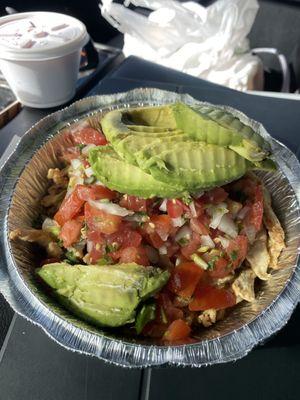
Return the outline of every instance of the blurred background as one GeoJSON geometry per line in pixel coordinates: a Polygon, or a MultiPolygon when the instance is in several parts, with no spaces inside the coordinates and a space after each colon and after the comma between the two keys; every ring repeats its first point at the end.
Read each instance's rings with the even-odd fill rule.
{"type": "MultiPolygon", "coordinates": [[[[251,49],[260,48],[271,48],[276,50],[285,57],[288,65],[288,71],[283,72],[277,56],[259,53],[259,56],[263,63],[264,75],[264,82],[263,89],[269,91],[298,93],[300,86],[300,0],[259,0],[259,6],[260,6],[249,36],[250,45],[251,49]],[[283,88],[283,84],[284,74],[288,73],[288,78],[287,85],[283,88]]],[[[56,11],[71,15],[80,19],[86,24],[89,33],[93,41],[104,44],[109,44],[120,48],[123,46],[122,35],[115,29],[102,17],[98,4],[100,0],[87,0],[83,1],[73,0],[2,0],[0,8],[0,14],[5,15],[7,11],[11,12],[15,10],[19,12],[30,11],[56,11]]],[[[206,7],[218,1],[208,0],[201,0],[197,2],[206,7]]],[[[137,10],[144,15],[148,15],[150,11],[142,7],[137,10]]],[[[131,9],[136,8],[131,5],[131,9]]],[[[122,1],[116,1],[122,3],[122,1]]]]}

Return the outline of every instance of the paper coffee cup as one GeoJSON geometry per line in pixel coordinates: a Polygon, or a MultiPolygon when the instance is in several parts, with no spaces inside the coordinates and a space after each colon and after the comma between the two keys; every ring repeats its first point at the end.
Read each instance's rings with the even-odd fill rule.
{"type": "Polygon", "coordinates": [[[81,48],[88,42],[88,36],[85,25],[77,19],[63,14],[48,12],[29,12],[7,16],[0,18],[0,69],[17,98],[24,105],[37,108],[44,108],[57,106],[67,102],[74,96],[79,69],[81,48]]]}

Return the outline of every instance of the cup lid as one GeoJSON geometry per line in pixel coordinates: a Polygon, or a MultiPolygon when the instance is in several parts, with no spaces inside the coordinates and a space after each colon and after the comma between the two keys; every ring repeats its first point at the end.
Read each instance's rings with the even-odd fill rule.
{"type": "Polygon", "coordinates": [[[15,60],[26,60],[49,59],[63,56],[78,50],[84,46],[88,41],[89,37],[85,25],[79,20],[71,16],[52,12],[27,12],[7,16],[0,18],[0,58],[15,60]]]}

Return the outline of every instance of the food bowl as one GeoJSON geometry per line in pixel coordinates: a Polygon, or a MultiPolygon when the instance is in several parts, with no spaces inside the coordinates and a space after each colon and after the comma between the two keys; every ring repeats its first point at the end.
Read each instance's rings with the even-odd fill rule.
{"type": "Polygon", "coordinates": [[[263,136],[271,145],[274,160],[278,163],[279,169],[275,172],[262,172],[258,174],[271,193],[275,211],[281,222],[286,234],[286,247],[280,256],[279,265],[280,269],[272,271],[270,280],[261,283],[256,287],[256,301],[252,303],[241,302],[230,311],[225,319],[208,328],[199,328],[195,336],[197,343],[177,346],[166,346],[152,340],[129,336],[122,330],[100,329],[86,323],[69,313],[47,294],[37,281],[33,272],[37,263],[37,255],[31,244],[18,241],[10,242],[8,236],[10,231],[19,227],[32,227],[40,212],[40,200],[45,193],[48,183],[46,178],[48,169],[58,165],[57,153],[70,144],[66,132],[71,124],[88,116],[92,122],[109,110],[122,107],[153,105],[181,101],[196,107],[204,104],[187,95],[178,94],[154,89],[136,89],[130,92],[114,95],[97,96],[84,99],[43,119],[27,131],[10,157],[2,168],[0,186],[2,227],[1,240],[2,259],[0,271],[0,289],[15,311],[39,326],[52,338],[65,347],[78,352],[96,356],[112,363],[129,367],[142,367],[165,364],[199,366],[235,360],[244,356],[255,346],[284,326],[300,298],[300,272],[298,262],[300,238],[299,209],[300,185],[300,164],[291,151],[271,137],[260,124],[248,118],[243,114],[229,107],[219,107],[233,113],[263,136]]]}

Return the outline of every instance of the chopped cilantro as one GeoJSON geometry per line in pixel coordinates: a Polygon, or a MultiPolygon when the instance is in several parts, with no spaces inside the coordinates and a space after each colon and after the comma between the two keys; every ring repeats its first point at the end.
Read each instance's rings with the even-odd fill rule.
{"type": "Polygon", "coordinates": [[[105,249],[105,253],[110,253],[115,251],[118,250],[119,246],[117,243],[112,243],[110,244],[106,244],[105,249]]]}
{"type": "Polygon", "coordinates": [[[65,255],[66,255],[66,260],[64,261],[70,264],[73,265],[79,262],[78,258],[75,256],[74,252],[70,250],[71,251],[67,251],[65,255]]]}
{"type": "Polygon", "coordinates": [[[208,268],[209,270],[213,270],[215,266],[216,261],[220,258],[216,256],[212,258],[208,263],[208,268]]]}
{"type": "Polygon", "coordinates": [[[182,237],[182,238],[178,240],[178,242],[180,246],[184,246],[188,244],[189,240],[187,237],[182,237]]]}
{"type": "Polygon", "coordinates": [[[84,144],[77,144],[76,146],[80,151],[81,153],[82,149],[87,145],[84,144]]]}
{"type": "Polygon", "coordinates": [[[237,260],[238,256],[238,252],[235,250],[234,250],[230,253],[230,257],[232,261],[233,261],[237,260]]]}
{"type": "Polygon", "coordinates": [[[101,257],[97,262],[97,265],[107,265],[112,264],[113,261],[112,258],[106,255],[106,256],[101,257]]]}

